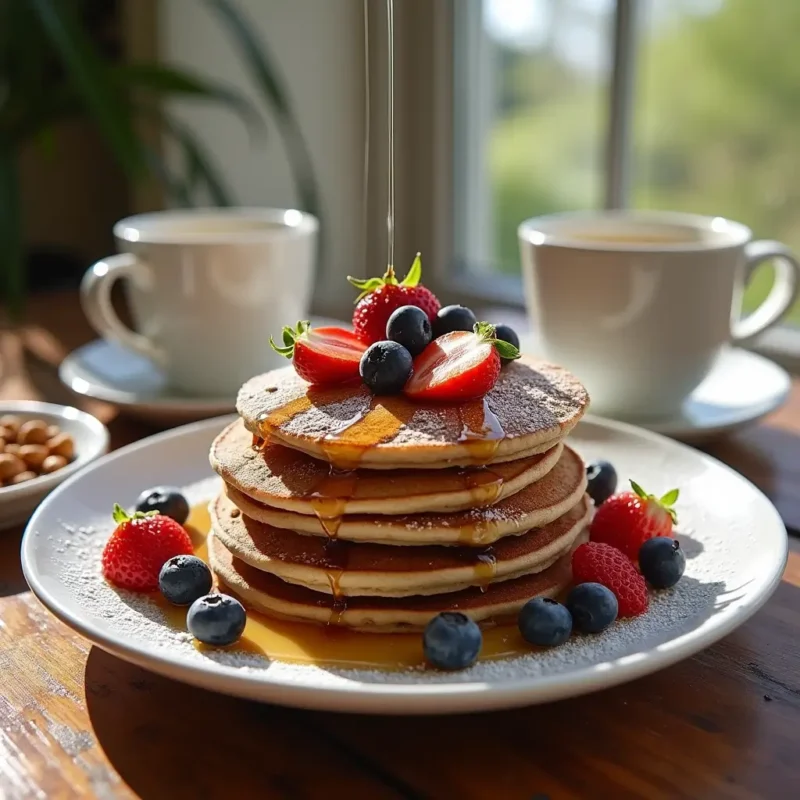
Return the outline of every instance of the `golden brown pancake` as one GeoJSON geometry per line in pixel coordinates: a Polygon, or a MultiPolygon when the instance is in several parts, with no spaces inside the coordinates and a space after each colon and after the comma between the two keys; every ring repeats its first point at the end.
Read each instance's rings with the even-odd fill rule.
{"type": "Polygon", "coordinates": [[[571,548],[555,559],[552,565],[540,572],[492,584],[484,591],[476,587],[460,591],[443,594],[397,598],[381,597],[360,597],[335,599],[332,595],[313,591],[298,585],[285,582],[271,574],[259,570],[236,558],[213,535],[209,537],[209,565],[223,588],[238,596],[246,606],[271,616],[298,621],[337,625],[373,633],[420,630],[437,614],[443,611],[461,611],[481,623],[488,624],[513,618],[528,600],[537,596],[556,597],[571,583],[571,548]]]}
{"type": "Polygon", "coordinates": [[[419,405],[402,396],[375,398],[363,384],[328,388],[312,386],[299,377],[291,366],[255,377],[242,386],[237,399],[237,409],[249,431],[271,441],[282,443],[345,469],[360,467],[387,469],[414,466],[438,468],[500,463],[549,449],[566,435],[585,413],[589,395],[572,373],[551,364],[523,358],[504,367],[493,389],[482,399],[456,405],[419,405]]]}
{"type": "Polygon", "coordinates": [[[590,504],[585,495],[575,507],[545,527],[502,539],[492,546],[480,548],[434,545],[415,547],[400,547],[369,543],[357,543],[306,536],[258,522],[243,515],[224,494],[210,504],[212,528],[219,541],[236,557],[256,568],[316,591],[346,596],[364,595],[397,597],[448,592],[508,579],[542,570],[570,545],[584,528],[590,516],[590,504]]]}
{"type": "Polygon", "coordinates": [[[294,513],[332,517],[344,514],[405,514],[438,511],[455,511],[492,504],[541,479],[558,461],[563,447],[560,443],[545,453],[482,468],[453,467],[436,471],[412,469],[381,471],[363,469],[341,472],[305,453],[275,444],[267,444],[259,450],[252,447],[253,437],[240,420],[227,427],[215,440],[210,453],[211,465],[227,483],[257,502],[294,513]]]}
{"type": "Polygon", "coordinates": [[[381,516],[358,514],[329,519],[295,513],[257,503],[231,486],[225,486],[228,497],[248,517],[277,527],[317,536],[337,538],[350,541],[368,541],[382,544],[405,545],[451,544],[488,545],[508,535],[521,533],[550,523],[575,506],[584,493],[586,485],[585,466],[576,452],[565,446],[557,464],[541,480],[502,500],[494,505],[449,513],[435,513],[381,516]]]}

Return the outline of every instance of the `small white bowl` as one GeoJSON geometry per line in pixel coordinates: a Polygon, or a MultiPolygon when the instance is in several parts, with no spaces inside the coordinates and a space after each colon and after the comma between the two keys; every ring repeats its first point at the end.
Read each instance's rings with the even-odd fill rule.
{"type": "Polygon", "coordinates": [[[105,426],[93,416],[73,407],[34,401],[0,402],[0,416],[12,414],[24,420],[39,419],[57,426],[72,437],[75,447],[75,458],[67,466],[48,475],[44,475],[18,485],[0,488],[0,530],[22,523],[50,491],[84,466],[107,452],[109,443],[109,433],[105,426]]]}

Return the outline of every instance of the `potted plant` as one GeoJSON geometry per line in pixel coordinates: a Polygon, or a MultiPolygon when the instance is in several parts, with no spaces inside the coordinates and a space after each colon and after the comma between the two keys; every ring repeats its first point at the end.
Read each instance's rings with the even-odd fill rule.
{"type": "MultiPolygon", "coordinates": [[[[206,77],[159,63],[123,63],[105,51],[86,29],[96,4],[91,0],[0,0],[0,295],[12,318],[19,313],[26,295],[17,164],[21,147],[34,140],[46,146],[55,125],[78,114],[91,116],[114,157],[132,182],[155,177],[161,184],[171,205],[191,206],[197,189],[202,187],[215,205],[231,205],[231,196],[212,159],[190,129],[171,115],[162,102],[170,97],[191,97],[224,105],[234,113],[255,133],[265,127],[263,112],[235,90],[206,77]],[[169,163],[141,132],[143,120],[155,128],[161,138],[172,140],[181,156],[169,163]]],[[[318,191],[308,151],[279,70],[265,45],[233,0],[204,0],[233,40],[284,140],[302,207],[319,216],[318,191]]]]}

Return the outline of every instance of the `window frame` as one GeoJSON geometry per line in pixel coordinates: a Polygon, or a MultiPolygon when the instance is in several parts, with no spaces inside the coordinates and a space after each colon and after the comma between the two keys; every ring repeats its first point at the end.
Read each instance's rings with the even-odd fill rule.
{"type": "MultiPolygon", "coordinates": [[[[456,85],[454,39],[457,24],[455,0],[405,0],[395,4],[395,28],[396,156],[397,190],[396,194],[397,268],[402,273],[417,249],[422,252],[426,285],[451,302],[482,306],[504,306],[517,311],[525,307],[520,279],[507,275],[481,275],[467,269],[455,253],[458,204],[471,203],[464,195],[466,188],[454,174],[455,89],[456,85]]],[[[612,18],[612,71],[608,94],[604,161],[602,208],[627,208],[631,181],[633,104],[641,5],[635,0],[616,0],[612,18]]],[[[782,325],[765,333],[747,348],[768,356],[796,374],[800,374],[800,329],[782,325]]],[[[370,10],[370,69],[382,88],[386,86],[385,49],[385,16],[380,13],[381,0],[369,0],[375,5],[370,10]]],[[[368,212],[368,264],[385,261],[385,206],[377,202],[368,212]]],[[[373,164],[386,163],[385,103],[373,103],[370,112],[370,150],[373,164]]],[[[370,175],[370,197],[385,197],[386,176],[370,175]]],[[[385,91],[374,91],[373,96],[385,95],[385,91]]]]}

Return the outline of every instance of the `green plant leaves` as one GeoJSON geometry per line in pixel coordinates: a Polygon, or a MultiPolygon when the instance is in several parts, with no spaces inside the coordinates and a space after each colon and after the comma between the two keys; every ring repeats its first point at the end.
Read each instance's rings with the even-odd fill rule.
{"type": "Polygon", "coordinates": [[[16,319],[21,314],[25,287],[22,248],[22,226],[20,210],[19,183],[15,151],[0,139],[0,285],[3,298],[12,319],[16,319]]]}
{"type": "Polygon", "coordinates": [[[52,0],[30,0],[31,6],[36,12],[43,27],[60,57],[74,84],[122,167],[131,177],[141,177],[145,172],[146,165],[142,148],[137,138],[129,109],[109,78],[103,62],[90,38],[83,29],[70,4],[52,0]]]}

